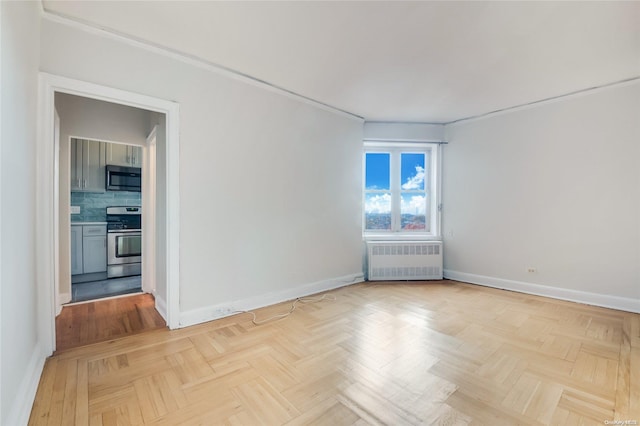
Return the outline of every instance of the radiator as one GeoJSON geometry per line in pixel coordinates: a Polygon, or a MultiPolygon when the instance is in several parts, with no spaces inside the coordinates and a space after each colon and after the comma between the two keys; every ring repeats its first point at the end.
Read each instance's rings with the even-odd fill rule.
{"type": "Polygon", "coordinates": [[[404,242],[378,241],[367,243],[368,261],[368,280],[372,281],[389,280],[439,280],[443,278],[442,250],[442,241],[404,242]]]}

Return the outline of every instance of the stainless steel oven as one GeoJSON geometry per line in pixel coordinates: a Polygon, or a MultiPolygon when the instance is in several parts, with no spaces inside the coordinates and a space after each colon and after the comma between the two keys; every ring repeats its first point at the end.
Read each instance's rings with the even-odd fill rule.
{"type": "Polygon", "coordinates": [[[127,231],[112,231],[108,232],[107,241],[107,249],[108,261],[107,274],[108,278],[137,275],[141,275],[141,231],[129,230],[127,231]]]}
{"type": "Polygon", "coordinates": [[[108,278],[141,275],[142,248],[141,225],[141,207],[107,207],[107,274],[108,278]]]}

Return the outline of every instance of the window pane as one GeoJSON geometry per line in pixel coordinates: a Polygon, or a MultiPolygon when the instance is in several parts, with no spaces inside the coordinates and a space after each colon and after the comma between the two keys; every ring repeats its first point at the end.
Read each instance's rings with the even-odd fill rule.
{"type": "Polygon", "coordinates": [[[405,193],[401,195],[401,230],[416,230],[423,231],[428,230],[426,216],[426,196],[423,194],[409,194],[405,193]]]}
{"type": "Polygon", "coordinates": [[[365,169],[366,173],[365,182],[365,190],[390,190],[390,153],[365,153],[365,169]]]}
{"type": "Polygon", "coordinates": [[[407,153],[401,153],[401,174],[402,190],[424,190],[425,186],[425,154],[407,153]]]}
{"type": "Polygon", "coordinates": [[[365,229],[370,230],[391,230],[391,193],[384,193],[382,194],[366,194],[365,201],[365,220],[366,222],[365,229]]]}

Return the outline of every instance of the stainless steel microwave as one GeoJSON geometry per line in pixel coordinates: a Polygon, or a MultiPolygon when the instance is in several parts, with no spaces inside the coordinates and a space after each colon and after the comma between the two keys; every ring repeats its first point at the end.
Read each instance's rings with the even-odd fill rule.
{"type": "Polygon", "coordinates": [[[141,168],[107,165],[106,168],[106,191],[120,191],[141,192],[141,168]]]}

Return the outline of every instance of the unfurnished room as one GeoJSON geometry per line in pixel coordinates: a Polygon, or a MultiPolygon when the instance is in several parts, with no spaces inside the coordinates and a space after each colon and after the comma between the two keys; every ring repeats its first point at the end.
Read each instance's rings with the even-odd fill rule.
{"type": "Polygon", "coordinates": [[[1,0],[0,11],[0,425],[588,425],[639,425],[640,415],[640,1],[99,1],[1,0]]]}

